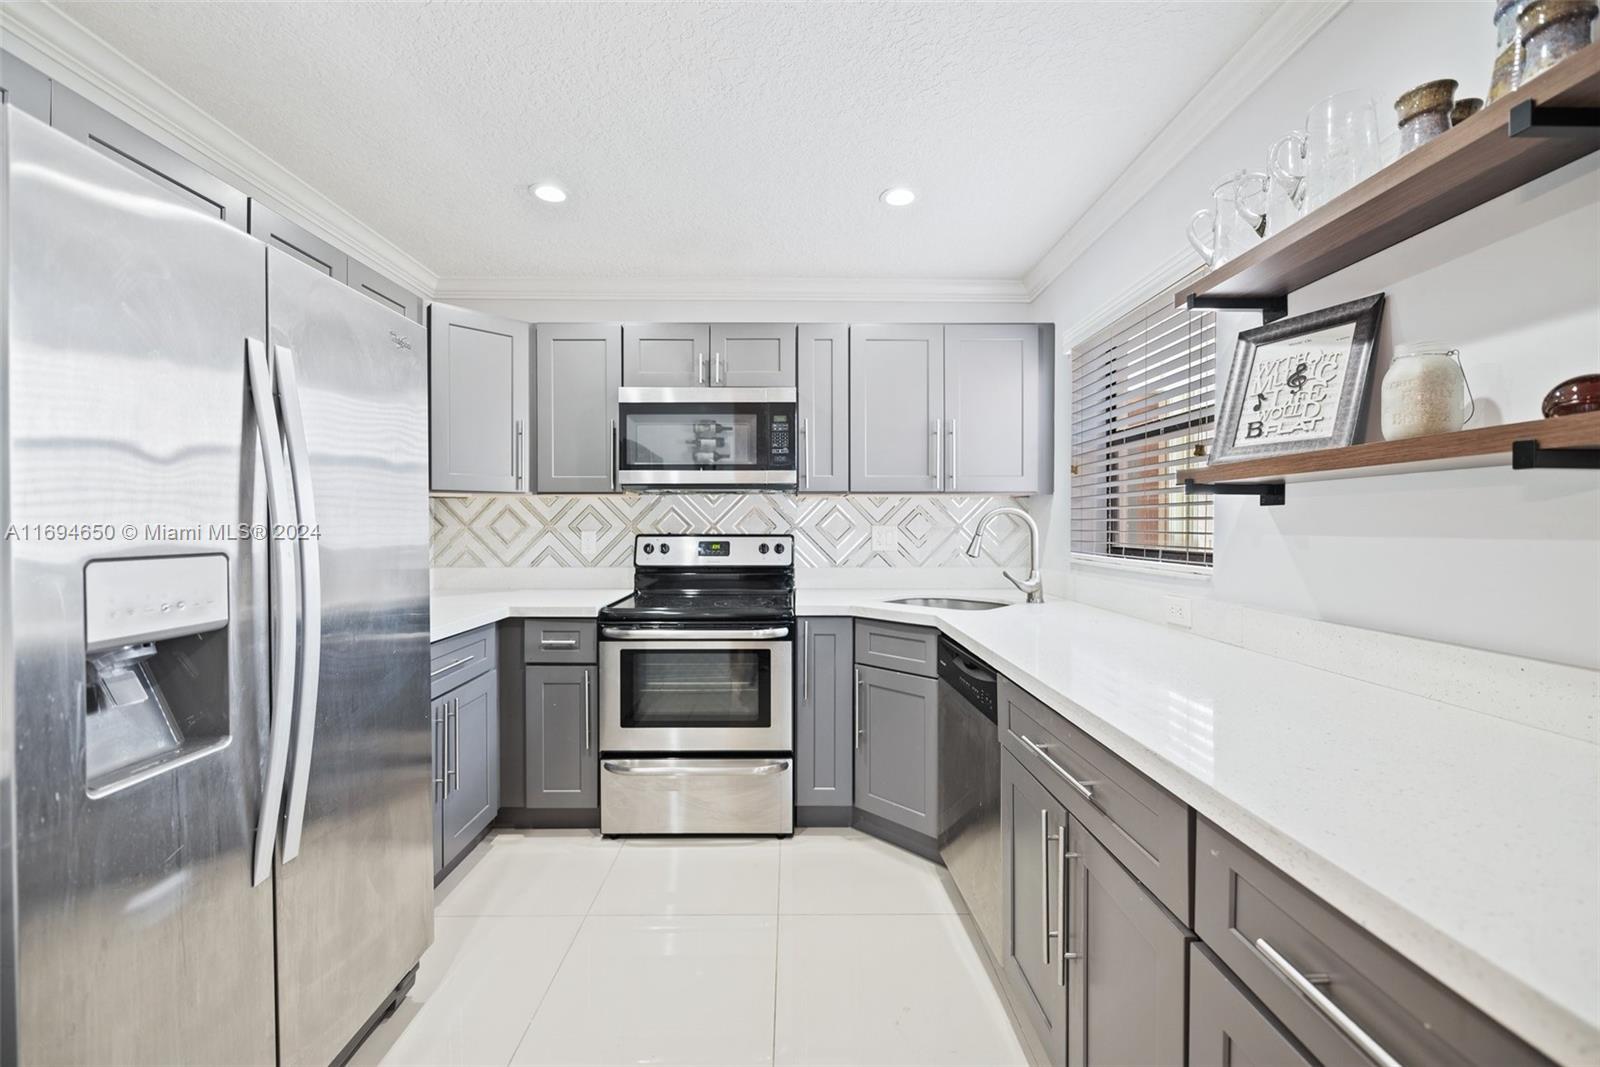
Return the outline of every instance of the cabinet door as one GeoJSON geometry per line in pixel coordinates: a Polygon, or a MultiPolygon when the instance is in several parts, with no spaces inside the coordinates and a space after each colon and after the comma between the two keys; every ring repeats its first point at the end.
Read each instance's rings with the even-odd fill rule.
{"type": "Polygon", "coordinates": [[[51,88],[51,115],[52,125],[149,179],[172,201],[217,217],[240,229],[247,230],[247,196],[175,151],[54,82],[51,88]]]}
{"type": "Polygon", "coordinates": [[[939,326],[897,326],[873,325],[850,327],[850,490],[857,493],[936,492],[943,485],[943,437],[944,385],[943,327],[939,326]]]}
{"type": "Polygon", "coordinates": [[[856,669],[856,697],[859,703],[861,738],[856,754],[855,806],[931,838],[938,834],[937,765],[937,680],[859,665],[856,669]]]}
{"type": "Polygon", "coordinates": [[[598,808],[598,724],[596,714],[596,666],[526,666],[525,671],[526,754],[526,805],[530,808],[598,808]]]}
{"type": "Polygon", "coordinates": [[[592,493],[616,490],[618,391],[622,381],[622,328],[617,324],[540,324],[536,330],[537,345],[538,421],[537,491],[543,493],[592,493]]]}
{"type": "Polygon", "coordinates": [[[711,385],[710,348],[710,329],[703,324],[648,323],[629,323],[622,327],[623,346],[622,385],[629,387],[695,387],[711,385]]]}
{"type": "Polygon", "coordinates": [[[1190,946],[1190,975],[1188,1001],[1188,1067],[1312,1067],[1315,1061],[1250,997],[1238,987],[1212,954],[1197,941],[1190,946]]]}
{"type": "Polygon", "coordinates": [[[799,490],[803,492],[847,492],[850,486],[849,367],[848,328],[842,324],[802,324],[798,329],[797,377],[799,433],[801,453],[799,463],[799,490]]]}
{"type": "Polygon", "coordinates": [[[1069,818],[1068,932],[1066,950],[1077,955],[1069,958],[1068,1062],[1073,1067],[1122,1064],[1182,1064],[1185,1048],[1186,956],[1189,935],[1075,818],[1069,818]]]}
{"type": "Polygon", "coordinates": [[[1068,1007],[1066,962],[1061,958],[1063,843],[1068,818],[1063,807],[1008,751],[1001,751],[1004,928],[1002,970],[1014,1004],[1025,1017],[1051,1065],[1063,1065],[1067,1056],[1068,1007]]]}
{"type": "Polygon", "coordinates": [[[413,321],[422,322],[422,301],[421,297],[362,263],[350,258],[347,262],[346,284],[413,321]]]}
{"type": "Polygon", "coordinates": [[[853,620],[846,618],[801,619],[801,652],[798,668],[795,734],[795,802],[797,806],[848,806],[852,803],[855,750],[854,710],[852,698],[853,620]]]}
{"type": "Polygon", "coordinates": [[[347,257],[332,245],[252,198],[249,203],[249,232],[264,243],[277,248],[342,283],[347,281],[347,257]]]}
{"type": "Polygon", "coordinates": [[[436,302],[429,307],[431,463],[431,487],[435,490],[518,492],[528,489],[532,435],[530,427],[529,324],[436,302]]]}
{"type": "Polygon", "coordinates": [[[443,842],[444,862],[449,863],[467,849],[498,812],[499,782],[497,672],[489,672],[453,691],[445,699],[449,701],[446,743],[450,754],[446,767],[446,792],[443,816],[443,842]]]}
{"type": "Polygon", "coordinates": [[[741,388],[796,388],[796,323],[742,323],[713,325],[710,329],[711,385],[741,388]]]}
{"type": "Polygon", "coordinates": [[[51,80],[35,68],[23,62],[8,52],[0,51],[0,104],[10,104],[42,122],[49,123],[51,119],[51,80]]]}
{"type": "Polygon", "coordinates": [[[433,805],[433,867],[436,877],[442,870],[445,864],[443,847],[444,807],[447,778],[445,774],[446,762],[445,738],[449,723],[449,696],[432,700],[430,711],[432,731],[433,805]]]}
{"type": "Polygon", "coordinates": [[[1043,491],[1041,438],[1044,409],[1038,325],[950,325],[944,330],[945,459],[945,488],[951,492],[1024,494],[1043,491]]]}

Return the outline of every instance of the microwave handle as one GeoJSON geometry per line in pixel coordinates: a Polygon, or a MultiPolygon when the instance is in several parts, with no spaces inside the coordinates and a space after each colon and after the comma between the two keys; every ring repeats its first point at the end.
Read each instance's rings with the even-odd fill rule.
{"type": "Polygon", "coordinates": [[[614,417],[610,422],[609,432],[610,436],[610,461],[609,470],[611,491],[615,491],[618,487],[619,473],[619,463],[618,422],[614,417]]]}

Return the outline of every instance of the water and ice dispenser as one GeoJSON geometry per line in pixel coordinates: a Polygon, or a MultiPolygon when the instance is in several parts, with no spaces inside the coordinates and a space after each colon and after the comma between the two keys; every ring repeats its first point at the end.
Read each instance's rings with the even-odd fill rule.
{"type": "Polygon", "coordinates": [[[216,553],[133,559],[92,560],[84,569],[85,638],[86,642],[85,729],[86,786],[90,796],[103,796],[166,772],[225,747],[229,739],[229,641],[230,605],[227,557],[216,553]]]}

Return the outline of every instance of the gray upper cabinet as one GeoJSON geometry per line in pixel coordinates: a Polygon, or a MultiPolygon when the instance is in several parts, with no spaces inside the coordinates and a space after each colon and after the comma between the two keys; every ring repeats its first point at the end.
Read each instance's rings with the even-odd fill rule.
{"type": "Polygon", "coordinates": [[[850,489],[849,360],[848,327],[842,324],[803,324],[798,327],[797,375],[799,436],[799,492],[846,492],[850,489]]]}
{"type": "Polygon", "coordinates": [[[528,489],[532,443],[529,338],[531,327],[526,323],[438,303],[429,307],[431,486],[435,491],[519,492],[528,489]]]}
{"type": "Polygon", "coordinates": [[[710,327],[710,384],[719,387],[746,388],[796,388],[796,346],[797,328],[795,323],[741,323],[737,324],[715,324],[710,327]]]}
{"type": "Polygon", "coordinates": [[[51,85],[51,125],[145,176],[175,202],[205,212],[243,230],[247,228],[247,198],[243,193],[162,143],[108,113],[57,83],[51,85]]]}
{"type": "Polygon", "coordinates": [[[42,122],[49,123],[51,119],[51,80],[41,72],[8,52],[0,51],[0,103],[10,104],[42,122]]]}
{"type": "Polygon", "coordinates": [[[935,325],[867,325],[850,327],[850,490],[859,493],[937,492],[943,485],[943,441],[944,379],[943,327],[935,325]]]}
{"type": "Polygon", "coordinates": [[[525,750],[526,768],[525,805],[530,808],[598,808],[597,666],[533,665],[525,667],[525,750]]]}
{"type": "Polygon", "coordinates": [[[690,388],[711,385],[710,327],[702,324],[660,323],[627,323],[622,328],[622,369],[621,384],[627,387],[651,387],[690,388]]]}
{"type": "Polygon", "coordinates": [[[422,322],[422,297],[354,259],[348,259],[346,280],[348,285],[385,306],[414,321],[422,322]]]}
{"type": "Polygon", "coordinates": [[[1047,489],[1047,459],[1043,454],[1043,426],[1048,416],[1049,391],[1043,388],[1038,325],[949,325],[944,330],[945,459],[945,488],[953,493],[1034,493],[1047,489]]]}
{"type": "Polygon", "coordinates": [[[616,324],[540,324],[536,330],[536,349],[538,406],[537,491],[541,493],[601,493],[616,490],[618,390],[622,383],[624,329],[616,324]]]}
{"type": "MultiPolygon", "coordinates": [[[[1313,1067],[1315,1062],[1268,1014],[1260,1009],[1234,982],[1206,948],[1195,942],[1190,949],[1190,972],[1188,1002],[1188,1067],[1313,1067]]],[[[1351,1063],[1366,1062],[1352,1059],[1351,1063]]]]}
{"type": "Polygon", "coordinates": [[[797,806],[846,807],[852,804],[855,749],[852,694],[853,620],[846,618],[805,618],[801,620],[795,722],[795,802],[797,806]]]}
{"type": "Polygon", "coordinates": [[[449,704],[445,724],[444,749],[448,756],[444,765],[444,785],[442,849],[444,863],[448,864],[468,848],[496,816],[499,806],[499,776],[497,672],[488,672],[452,691],[445,699],[449,704]]]}
{"type": "Polygon", "coordinates": [[[859,737],[855,773],[855,807],[933,839],[938,836],[938,787],[937,680],[868,666],[857,666],[855,678],[859,737]]]}
{"type": "MultiPolygon", "coordinates": [[[[1048,1063],[1057,1067],[1066,1063],[1068,1018],[1067,979],[1068,960],[1063,959],[1060,935],[1065,917],[1062,874],[1066,866],[1067,815],[1063,806],[1006,750],[1001,755],[1002,880],[1004,925],[1001,969],[1014,1006],[1026,1020],[1048,1063]]],[[[1139,1063],[1182,1062],[1182,1058],[1170,1061],[1130,1061],[1139,1063]]]]}
{"type": "Polygon", "coordinates": [[[288,254],[342,283],[347,282],[347,256],[332,245],[252,198],[249,203],[249,232],[259,240],[288,254]]]}

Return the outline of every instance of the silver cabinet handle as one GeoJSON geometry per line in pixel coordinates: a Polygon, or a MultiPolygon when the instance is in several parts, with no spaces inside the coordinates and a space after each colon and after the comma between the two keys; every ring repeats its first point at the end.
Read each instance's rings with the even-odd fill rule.
{"type": "Polygon", "coordinates": [[[863,691],[863,679],[860,669],[856,668],[854,672],[855,676],[855,714],[854,718],[855,738],[855,749],[860,750],[863,732],[862,715],[863,691]]]}
{"type": "Polygon", "coordinates": [[[808,621],[802,619],[800,623],[801,633],[800,679],[801,705],[805,706],[808,698],[809,688],[809,677],[811,660],[808,621]]]}
{"type": "Polygon", "coordinates": [[[932,432],[936,464],[935,475],[935,489],[943,489],[943,418],[935,418],[932,432]]]}
{"type": "Polygon", "coordinates": [[[705,352],[699,352],[697,355],[697,384],[702,386],[706,384],[707,374],[707,358],[705,352]]]}
{"type": "Polygon", "coordinates": [[[797,462],[799,468],[798,487],[803,490],[809,487],[809,419],[801,418],[799,422],[799,441],[800,447],[797,462]]]}
{"type": "Polygon", "coordinates": [[[1263,938],[1257,937],[1254,942],[1256,948],[1289,984],[1311,1003],[1327,1020],[1379,1067],[1400,1067],[1399,1062],[1337,1006],[1328,996],[1278,952],[1263,938]]]}
{"type": "MultiPolygon", "coordinates": [[[[299,687],[296,704],[296,730],[282,859],[286,864],[298,855],[304,820],[315,737],[319,689],[322,603],[319,541],[314,537],[298,537],[293,540],[298,552],[301,600],[299,687]]],[[[288,346],[274,345],[276,380],[299,526],[315,531],[317,524],[309,454],[300,399],[297,364],[293,351],[288,346]]]]}
{"type": "Polygon", "coordinates": [[[441,706],[442,744],[442,755],[441,764],[443,780],[443,797],[448,798],[451,794],[450,778],[451,774],[451,749],[450,726],[450,713],[452,698],[447,698],[441,706]]]}
{"type": "Polygon", "coordinates": [[[579,639],[551,639],[540,636],[540,648],[547,650],[567,650],[579,648],[579,639]]]}
{"type": "Polygon", "coordinates": [[[713,354],[713,379],[712,384],[719,387],[723,385],[725,380],[725,365],[723,359],[722,353],[717,352],[713,354]]]}
{"type": "Polygon", "coordinates": [[[588,751],[591,747],[591,734],[590,715],[592,706],[590,674],[588,668],[583,668],[583,698],[584,750],[588,751]]]}
{"type": "Polygon", "coordinates": [[[440,675],[472,661],[476,658],[475,654],[459,658],[439,668],[430,671],[430,678],[440,675]]]}
{"type": "Polygon", "coordinates": [[[450,792],[459,791],[459,757],[460,753],[459,738],[459,698],[452,698],[450,702],[448,736],[450,740],[451,761],[447,774],[450,779],[450,792]]]}
{"type": "Polygon", "coordinates": [[[601,765],[608,774],[665,777],[727,776],[764,776],[788,771],[790,764],[788,760],[753,760],[721,759],[702,761],[675,759],[657,760],[605,760],[601,765]]]}
{"type": "Polygon", "coordinates": [[[437,800],[443,800],[445,795],[445,767],[443,751],[443,729],[444,723],[443,708],[441,704],[432,716],[433,738],[435,765],[438,771],[433,780],[437,800]]]}
{"type": "Polygon", "coordinates": [[[1052,938],[1056,937],[1058,932],[1051,929],[1051,917],[1049,903],[1049,843],[1052,839],[1048,823],[1048,809],[1040,808],[1039,844],[1042,935],[1041,943],[1042,951],[1042,962],[1046,967],[1051,963],[1050,950],[1052,938]]]}
{"type": "Polygon", "coordinates": [[[1018,735],[1023,744],[1043,760],[1076,791],[1086,799],[1092,800],[1093,794],[1091,786],[1077,779],[1045,752],[1047,746],[1038,744],[1025,735],[1018,735]]]}
{"type": "MultiPolygon", "coordinates": [[[[295,545],[286,538],[271,542],[275,560],[271,572],[274,596],[273,678],[270,690],[270,729],[266,775],[263,784],[252,871],[252,885],[258,885],[271,875],[288,765],[293,717],[293,704],[297,656],[295,646],[296,619],[298,614],[295,545]]],[[[283,441],[273,398],[271,374],[263,342],[249,338],[246,345],[247,367],[252,405],[264,462],[269,521],[293,522],[291,482],[284,457],[283,441]]]]}
{"type": "Polygon", "coordinates": [[[957,468],[956,419],[950,418],[948,426],[950,483],[948,487],[952,490],[957,489],[957,479],[958,475],[957,468]]]}
{"type": "Polygon", "coordinates": [[[616,419],[610,419],[610,437],[611,459],[609,474],[610,474],[610,487],[613,491],[618,488],[619,464],[618,424],[616,419]]]}
{"type": "Polygon", "coordinates": [[[628,629],[611,627],[601,629],[601,636],[611,640],[634,641],[753,641],[776,640],[788,637],[790,632],[789,627],[774,627],[743,630],[706,629],[677,630],[645,628],[628,629]]]}
{"type": "Polygon", "coordinates": [[[1067,872],[1068,860],[1077,858],[1079,853],[1067,851],[1068,828],[1064,819],[1060,833],[1056,835],[1057,845],[1057,873],[1059,900],[1059,915],[1060,949],[1058,964],[1058,986],[1065,988],[1068,961],[1079,958],[1079,953],[1069,951],[1070,932],[1069,899],[1067,872]]]}
{"type": "Polygon", "coordinates": [[[522,449],[524,433],[523,423],[520,419],[515,421],[514,444],[514,462],[513,467],[515,488],[521,489],[523,481],[522,449]]]}

